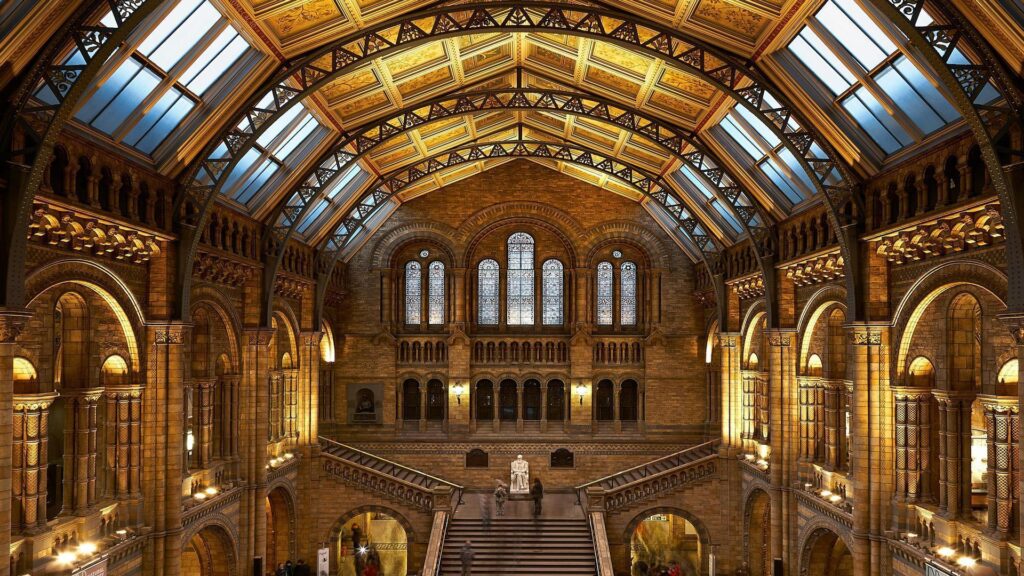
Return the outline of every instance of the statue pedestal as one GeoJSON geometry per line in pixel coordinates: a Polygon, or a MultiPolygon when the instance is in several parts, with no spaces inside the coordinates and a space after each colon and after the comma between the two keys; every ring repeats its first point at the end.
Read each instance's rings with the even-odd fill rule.
{"type": "Polygon", "coordinates": [[[508,497],[509,501],[527,501],[532,500],[531,494],[527,493],[510,493],[508,497]]]}

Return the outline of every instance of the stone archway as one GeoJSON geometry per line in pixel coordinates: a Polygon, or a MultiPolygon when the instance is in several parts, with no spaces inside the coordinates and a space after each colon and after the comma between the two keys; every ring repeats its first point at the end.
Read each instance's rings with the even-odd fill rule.
{"type": "Polygon", "coordinates": [[[683,576],[699,576],[708,573],[709,554],[711,549],[708,533],[702,522],[685,510],[669,507],[660,507],[647,510],[637,515],[627,526],[624,540],[627,547],[627,562],[631,574],[647,574],[652,569],[660,566],[667,569],[674,563],[678,564],[683,576]]]}
{"type": "Polygon", "coordinates": [[[294,502],[292,496],[284,486],[277,486],[268,492],[266,499],[267,545],[266,565],[269,569],[289,560],[296,561],[297,550],[295,540],[295,517],[294,502]]]}
{"type": "Polygon", "coordinates": [[[747,564],[748,573],[752,576],[767,576],[771,574],[771,568],[772,556],[770,547],[771,505],[769,494],[760,489],[754,489],[747,500],[744,513],[744,555],[743,562],[747,564]]]}
{"type": "Polygon", "coordinates": [[[182,574],[188,574],[198,576],[237,576],[236,559],[234,543],[230,534],[222,527],[216,524],[212,524],[202,528],[193,534],[185,544],[182,553],[182,574]]]}
{"type": "Polygon", "coordinates": [[[330,554],[330,574],[340,576],[357,576],[368,563],[377,563],[379,574],[406,574],[410,567],[410,546],[416,541],[412,526],[406,518],[392,509],[380,506],[370,505],[360,507],[350,511],[339,518],[332,527],[329,538],[330,554]],[[354,538],[354,529],[357,525],[359,529],[358,538],[354,538]]]}
{"type": "Polygon", "coordinates": [[[802,550],[800,574],[808,576],[853,576],[854,572],[852,554],[845,540],[836,533],[827,528],[820,527],[813,530],[806,540],[802,550]]]}

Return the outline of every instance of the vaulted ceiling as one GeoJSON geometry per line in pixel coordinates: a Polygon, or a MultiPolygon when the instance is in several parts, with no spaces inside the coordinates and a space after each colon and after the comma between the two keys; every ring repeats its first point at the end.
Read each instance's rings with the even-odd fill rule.
{"type": "MultiPolygon", "coordinates": [[[[136,161],[149,157],[153,168],[179,180],[187,195],[216,189],[214,198],[267,222],[281,236],[339,250],[357,234],[380,225],[399,203],[519,156],[642,202],[694,258],[770,228],[775,221],[821,201],[824,187],[851,187],[859,178],[906,157],[905,149],[963,129],[944,92],[902,35],[864,0],[668,0],[588,2],[584,0],[529,1],[293,0],[164,0],[89,88],[76,116],[78,129],[107,134],[136,161]],[[140,110],[104,129],[104,106],[115,106],[133,86],[118,77],[131,67],[151,70],[165,88],[139,95],[140,110]],[[935,111],[935,121],[904,110],[881,76],[907,62],[900,72],[912,86],[935,111]],[[173,121],[148,119],[171,95],[192,103],[173,121]],[[879,59],[870,63],[843,41],[859,32],[876,44],[879,59]],[[192,43],[180,61],[156,49],[161,32],[179,43],[192,43]],[[225,59],[216,74],[190,74],[207,59],[225,59]],[[167,131],[151,141],[133,135],[149,125],[167,131]],[[828,30],[829,22],[851,22],[851,30],[828,30]],[[245,51],[230,51],[241,40],[245,51]]],[[[27,21],[55,15],[44,2],[28,13],[27,21]]]]}

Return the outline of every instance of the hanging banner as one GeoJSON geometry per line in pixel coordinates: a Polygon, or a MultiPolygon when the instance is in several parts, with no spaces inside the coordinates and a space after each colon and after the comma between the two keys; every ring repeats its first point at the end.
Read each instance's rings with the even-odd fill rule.
{"type": "Polygon", "coordinates": [[[317,576],[329,576],[329,548],[319,548],[317,555],[317,576]]]}

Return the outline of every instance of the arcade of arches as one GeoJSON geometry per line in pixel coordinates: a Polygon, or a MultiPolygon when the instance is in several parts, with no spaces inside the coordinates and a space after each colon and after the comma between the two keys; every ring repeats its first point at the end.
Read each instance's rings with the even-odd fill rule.
{"type": "Polygon", "coordinates": [[[451,0],[11,0],[0,4],[0,546],[10,551],[0,575],[271,576],[289,560],[325,576],[456,574],[464,539],[476,545],[475,573],[866,576],[1022,574],[1020,355],[1024,337],[1024,121],[1024,9],[1017,0],[451,0]],[[519,495],[487,526],[481,519],[519,454],[545,488],[544,512],[534,521],[519,495]]]}

